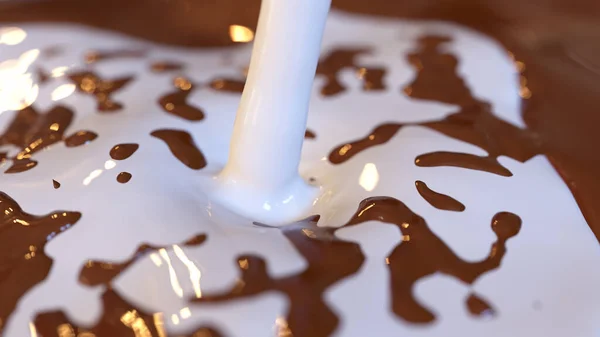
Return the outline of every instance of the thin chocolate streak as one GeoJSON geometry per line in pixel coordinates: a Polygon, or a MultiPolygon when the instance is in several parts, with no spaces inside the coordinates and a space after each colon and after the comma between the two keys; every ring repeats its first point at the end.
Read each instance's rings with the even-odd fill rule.
{"type": "MultiPolygon", "coordinates": [[[[108,286],[102,296],[102,315],[94,326],[88,327],[80,327],[76,325],[61,311],[49,311],[40,313],[35,317],[34,322],[38,335],[46,337],[84,336],[105,337],[165,337],[169,336],[165,330],[163,313],[150,314],[140,309],[128,302],[116,291],[108,286]]],[[[209,327],[202,327],[188,334],[174,336],[177,337],[223,337],[216,329],[209,327]]]]}
{"type": "Polygon", "coordinates": [[[353,69],[357,71],[359,77],[363,82],[363,90],[384,90],[385,86],[383,80],[386,70],[383,68],[367,68],[357,65],[355,58],[358,56],[369,53],[368,48],[362,48],[344,49],[340,48],[332,51],[320,60],[317,68],[316,75],[324,77],[326,82],[321,89],[321,94],[325,96],[332,96],[343,92],[347,89],[343,84],[339,82],[338,76],[341,71],[348,69],[353,69]]]}
{"type": "Polygon", "coordinates": [[[429,204],[438,209],[444,210],[451,211],[461,212],[465,210],[465,206],[460,202],[453,198],[447,195],[439,193],[430,189],[424,182],[420,181],[416,181],[415,185],[418,192],[429,204]]]}
{"type": "MultiPolygon", "coordinates": [[[[117,277],[138,260],[149,254],[164,248],[168,248],[168,246],[153,246],[149,244],[141,244],[130,258],[122,262],[95,261],[93,260],[88,261],[81,269],[79,275],[79,282],[87,286],[94,286],[102,284],[109,285],[113,279],[117,277]]],[[[198,246],[202,244],[206,241],[207,237],[205,234],[200,234],[180,244],[187,247],[198,246]]]]}
{"type": "Polygon", "coordinates": [[[124,107],[122,104],[112,100],[111,95],[116,92],[122,89],[133,80],[133,76],[127,76],[111,80],[104,79],[95,73],[88,71],[81,72],[73,73],[68,76],[71,81],[77,85],[77,89],[79,92],[93,96],[97,102],[97,110],[100,112],[112,112],[120,110],[124,107]]]}
{"type": "Polygon", "coordinates": [[[102,61],[108,60],[128,58],[141,58],[146,55],[146,51],[142,50],[132,50],[122,49],[124,50],[100,51],[91,51],[86,53],[84,57],[86,63],[90,64],[102,61]]]}
{"type": "Polygon", "coordinates": [[[475,294],[470,294],[465,303],[469,312],[473,315],[481,317],[490,316],[494,316],[496,313],[493,307],[482,298],[475,294]]]}
{"type": "MultiPolygon", "coordinates": [[[[46,255],[44,250],[46,243],[75,224],[82,217],[80,212],[56,211],[44,216],[37,216],[26,213],[12,198],[0,191],[0,299],[0,322],[6,322],[16,307],[17,303],[26,292],[46,278],[54,261],[46,255]]],[[[2,333],[2,324],[0,324],[0,336],[2,333]]]]}
{"type": "Polygon", "coordinates": [[[59,189],[61,185],[58,181],[54,180],[52,180],[54,189],[59,189]]]}
{"type": "Polygon", "coordinates": [[[212,81],[211,80],[210,87],[213,89],[220,91],[235,93],[242,93],[245,85],[245,78],[244,80],[228,78],[219,78],[212,81]]]}
{"type": "Polygon", "coordinates": [[[199,121],[204,119],[204,112],[200,109],[187,103],[188,96],[189,96],[194,88],[194,85],[189,80],[179,77],[174,80],[174,84],[176,88],[176,91],[165,95],[159,98],[158,104],[162,107],[164,111],[168,113],[190,121],[199,121]]]}
{"type": "Polygon", "coordinates": [[[135,143],[124,143],[122,144],[118,144],[113,147],[113,149],[112,147],[109,153],[111,158],[115,160],[124,160],[128,158],[134,154],[138,149],[139,145],[135,143]]]}
{"type": "Polygon", "coordinates": [[[195,144],[191,135],[185,131],[169,129],[161,129],[151,132],[151,135],[165,142],[174,156],[181,162],[192,169],[198,170],[204,168],[207,163],[205,158],[201,151],[195,144]]]}
{"type": "Polygon", "coordinates": [[[437,152],[428,153],[418,156],[415,160],[415,165],[422,167],[438,167],[442,166],[459,167],[463,168],[483,171],[507,177],[512,176],[512,173],[498,162],[496,158],[487,156],[483,157],[465,153],[439,151],[437,152]]]}
{"type": "Polygon", "coordinates": [[[493,217],[491,226],[497,238],[486,258],[477,262],[468,262],[461,259],[439,238],[431,231],[423,218],[413,212],[399,200],[389,197],[371,197],[362,201],[353,217],[344,227],[355,226],[368,221],[379,221],[396,225],[402,233],[402,242],[395,248],[386,261],[389,267],[391,276],[392,310],[399,317],[407,321],[415,323],[428,323],[435,319],[434,313],[418,302],[412,293],[413,288],[417,281],[429,275],[439,272],[456,278],[470,284],[486,273],[499,267],[506,252],[506,242],[512,237],[517,235],[521,227],[521,221],[518,216],[507,212],[500,212],[493,217]]]}
{"type": "Polygon", "coordinates": [[[173,61],[156,61],[150,65],[150,71],[156,73],[162,73],[182,70],[185,66],[181,63],[173,61]]]}
{"type": "Polygon", "coordinates": [[[127,172],[120,172],[117,176],[116,180],[120,183],[123,184],[127,183],[131,180],[132,176],[131,173],[127,172]]]}
{"type": "MultiPolygon", "coordinates": [[[[286,335],[297,337],[323,337],[330,336],[335,330],[339,323],[339,319],[323,301],[323,292],[337,282],[357,272],[364,261],[364,257],[358,244],[337,239],[333,233],[335,229],[317,226],[319,216],[314,216],[307,219],[274,230],[281,230],[285,236],[308,262],[308,268],[299,274],[281,278],[273,278],[266,272],[266,263],[262,258],[255,256],[241,256],[237,259],[241,274],[237,285],[229,291],[219,294],[203,294],[202,298],[192,299],[196,303],[205,303],[231,301],[235,299],[252,297],[259,294],[270,291],[277,291],[287,296],[290,304],[286,314],[285,331],[286,335]]],[[[268,226],[257,224],[264,227],[268,226]]]]}
{"type": "Polygon", "coordinates": [[[416,125],[432,129],[445,135],[480,147],[488,152],[488,157],[481,157],[465,154],[443,152],[421,155],[416,160],[418,166],[448,165],[480,170],[506,176],[512,176],[511,172],[496,161],[499,156],[507,156],[521,162],[525,162],[541,152],[542,145],[536,134],[516,127],[499,119],[493,114],[489,105],[474,98],[465,83],[456,73],[458,61],[453,55],[441,53],[438,48],[443,43],[450,41],[447,37],[427,36],[419,40],[419,47],[417,51],[409,55],[409,61],[417,71],[417,75],[411,84],[403,90],[414,99],[432,100],[460,106],[459,111],[440,120],[431,122],[406,124],[392,123],[382,124],[374,129],[367,137],[338,146],[329,154],[329,160],[334,164],[343,163],[362,151],[374,146],[386,143],[404,126],[416,125]]]}

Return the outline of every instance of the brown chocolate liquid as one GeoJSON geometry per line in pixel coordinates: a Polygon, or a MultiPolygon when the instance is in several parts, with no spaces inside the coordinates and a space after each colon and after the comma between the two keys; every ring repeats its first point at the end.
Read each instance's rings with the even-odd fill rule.
{"type": "Polygon", "coordinates": [[[158,102],[165,112],[190,121],[199,121],[204,119],[204,112],[200,109],[187,103],[188,96],[189,96],[194,88],[194,85],[189,80],[179,77],[174,80],[174,84],[177,90],[173,92],[160,97],[158,102]]]}
{"type": "MultiPolygon", "coordinates": [[[[24,211],[14,200],[4,193],[0,191],[0,299],[0,322],[6,322],[12,313],[21,297],[33,287],[44,280],[50,271],[53,262],[51,258],[46,255],[44,250],[47,242],[77,223],[81,216],[79,212],[55,211],[47,215],[41,216],[32,215],[24,211]]],[[[3,327],[0,323],[0,335],[3,327]]]]}
{"type": "Polygon", "coordinates": [[[206,161],[204,156],[200,150],[195,144],[191,135],[185,131],[168,129],[160,129],[152,132],[151,135],[165,142],[174,156],[181,162],[192,169],[199,170],[206,166],[206,161]]]}
{"type": "Polygon", "coordinates": [[[120,172],[117,176],[116,180],[120,183],[123,184],[127,183],[131,180],[132,176],[132,174],[128,172],[120,172]]]}
{"type": "Polygon", "coordinates": [[[37,165],[37,161],[33,160],[32,156],[36,153],[56,143],[64,140],[67,147],[73,147],[82,145],[96,138],[96,134],[85,131],[79,131],[68,137],[64,138],[65,131],[71,124],[73,117],[73,112],[68,108],[61,106],[56,106],[45,113],[39,113],[34,107],[28,107],[17,112],[5,131],[0,136],[0,146],[5,145],[14,145],[22,150],[15,156],[8,159],[4,153],[0,160],[11,159],[13,164],[4,173],[19,173],[32,169],[37,165]]]}
{"type": "Polygon", "coordinates": [[[430,204],[434,207],[438,209],[444,210],[461,212],[465,210],[465,206],[460,202],[453,198],[447,195],[436,192],[429,188],[424,182],[420,181],[416,181],[415,184],[417,190],[422,197],[430,204]]]}
{"type": "MultiPolygon", "coordinates": [[[[592,230],[600,240],[600,180],[597,173],[600,161],[595,145],[600,143],[600,135],[596,130],[600,117],[594,111],[600,104],[594,62],[598,54],[590,47],[599,31],[595,22],[600,12],[600,6],[590,0],[577,2],[537,0],[525,3],[514,0],[419,1],[403,2],[384,0],[334,0],[334,7],[381,16],[445,19],[455,21],[477,28],[499,39],[515,56],[521,71],[522,97],[526,98],[523,114],[530,130],[524,131],[495,118],[487,104],[475,99],[455,71],[458,60],[437,48],[447,40],[443,37],[426,37],[408,60],[419,72],[417,78],[401,92],[414,98],[451,103],[462,108],[445,119],[421,125],[485,149],[489,154],[487,162],[469,163],[467,159],[448,154],[449,158],[432,158],[457,166],[508,175],[495,160],[501,154],[523,162],[540,153],[546,154],[572,190],[592,230]]],[[[186,45],[221,45],[231,43],[226,31],[230,23],[240,23],[253,28],[259,1],[245,1],[243,11],[232,5],[239,0],[223,0],[217,3],[173,5],[157,0],[150,6],[143,0],[122,1],[110,0],[81,2],[66,0],[62,1],[40,1],[26,4],[0,3],[0,21],[60,21],[79,22],[129,33],[161,42],[186,45]],[[130,20],[123,6],[138,13],[149,20],[130,20]]],[[[406,320],[417,322],[431,321],[433,314],[415,301],[408,285],[420,277],[439,270],[469,283],[483,273],[498,266],[504,253],[506,240],[517,233],[520,223],[514,215],[499,213],[492,226],[499,239],[491,250],[497,253],[478,263],[461,262],[427,227],[423,219],[415,215],[400,202],[383,197],[364,200],[350,226],[372,218],[399,226],[404,240],[389,257],[394,297],[393,308],[395,313],[406,320]],[[441,263],[435,256],[423,259],[429,263],[422,265],[414,262],[438,249],[450,259],[441,263]],[[414,220],[407,228],[399,221],[406,218],[414,220]]],[[[326,56],[321,62],[319,74],[327,80],[322,92],[326,95],[338,94],[345,90],[336,78],[341,69],[353,69],[363,77],[364,87],[377,87],[381,69],[367,70],[363,75],[353,59],[329,62],[326,56]]],[[[328,156],[332,163],[342,163],[363,150],[387,142],[404,125],[389,123],[378,127],[363,139],[341,145],[328,156]]],[[[243,290],[248,294],[266,289],[276,289],[286,293],[291,291],[266,275],[257,256],[239,259],[243,278],[261,281],[243,290]]],[[[321,270],[315,257],[310,258],[311,244],[298,239],[298,235],[310,238],[317,230],[309,228],[290,239],[316,270],[321,270]]],[[[120,336],[120,319],[107,320],[108,316],[118,317],[106,305],[99,327],[108,324],[108,336],[120,336]]],[[[183,162],[187,151],[195,158],[199,152],[188,134],[187,141],[170,141],[195,150],[176,150],[165,138],[173,154],[183,162]]],[[[305,299],[293,294],[296,308],[313,308],[315,293],[321,294],[317,290],[305,299]]],[[[314,318],[318,322],[325,321],[323,334],[336,328],[338,318],[332,314],[314,318]]],[[[471,313],[482,312],[483,300],[475,295],[466,300],[471,313]]],[[[124,303],[118,295],[107,289],[103,303],[124,303]]],[[[56,328],[67,318],[58,316],[44,335],[56,335],[56,328]]],[[[302,313],[290,309],[288,321],[302,319],[302,313]]],[[[294,335],[303,336],[303,327],[290,323],[294,335]]],[[[352,264],[362,264],[362,255],[352,255],[352,264]]],[[[0,137],[0,144],[15,144],[5,139],[7,132],[0,137]]],[[[35,122],[27,123],[23,130],[35,130],[35,122]]],[[[132,335],[132,329],[125,329],[122,336],[132,335]]],[[[28,146],[27,142],[17,141],[22,149],[28,146]]],[[[120,306],[127,312],[131,306],[126,304],[120,306]]],[[[325,278],[334,277],[324,269],[325,278]]],[[[41,314],[35,324],[43,324],[41,314]]],[[[346,262],[347,254],[337,258],[346,262]]],[[[230,298],[223,294],[221,301],[230,298]]]]}
{"type": "MultiPolygon", "coordinates": [[[[127,261],[120,262],[96,261],[89,260],[83,267],[79,275],[79,282],[88,286],[94,286],[102,284],[110,284],[114,278],[123,272],[135,262],[145,256],[162,248],[168,248],[166,247],[157,247],[147,244],[142,244],[127,261]]],[[[204,234],[195,236],[181,245],[188,246],[198,246],[205,242],[208,237],[204,234]]]]}
{"type": "MultiPolygon", "coordinates": [[[[402,241],[392,252],[386,261],[391,275],[390,283],[392,296],[392,309],[395,314],[406,321],[417,323],[425,323],[433,321],[435,317],[434,313],[419,302],[412,293],[413,288],[417,281],[424,277],[439,272],[456,278],[470,285],[482,275],[500,266],[503,257],[506,253],[506,241],[517,235],[521,226],[521,219],[512,213],[504,212],[497,213],[492,219],[491,228],[496,235],[497,239],[493,244],[487,257],[477,262],[468,262],[461,259],[440,239],[431,231],[423,218],[413,212],[399,200],[388,197],[370,197],[361,202],[355,214],[345,227],[358,225],[365,222],[374,220],[391,224],[397,226],[402,234],[402,241]]],[[[340,256],[340,261],[345,258],[340,256]]]]}
{"type": "Polygon", "coordinates": [[[124,160],[128,158],[134,154],[137,150],[139,147],[139,145],[135,143],[123,143],[125,144],[120,144],[116,145],[111,149],[109,153],[111,158],[115,160],[124,160]]]}
{"type": "Polygon", "coordinates": [[[285,226],[281,229],[286,237],[307,261],[309,266],[305,271],[299,274],[281,278],[273,278],[267,273],[265,260],[257,256],[240,256],[238,260],[241,276],[236,286],[229,291],[221,294],[207,294],[193,301],[198,303],[215,302],[220,302],[249,297],[269,291],[276,291],[288,296],[290,305],[286,314],[286,327],[294,337],[321,337],[330,336],[338,325],[339,320],[335,314],[325,303],[322,294],[328,287],[358,271],[364,260],[363,255],[358,244],[337,239],[333,234],[334,228],[317,227],[318,215],[305,220],[285,226]]]}
{"type": "MultiPolygon", "coordinates": [[[[49,337],[84,336],[87,332],[90,336],[101,337],[168,337],[165,331],[162,313],[151,314],[141,310],[125,300],[120,294],[108,286],[102,296],[102,314],[97,323],[91,327],[80,327],[76,325],[61,311],[51,311],[38,314],[33,321],[39,336],[49,337]]],[[[173,336],[176,337],[223,337],[218,331],[209,327],[202,327],[189,334],[173,336]]]]}
{"type": "Polygon", "coordinates": [[[84,71],[83,72],[73,73],[68,76],[72,82],[76,84],[79,92],[93,96],[97,102],[97,110],[100,112],[114,112],[123,109],[123,104],[112,100],[111,95],[116,92],[122,89],[132,81],[133,77],[128,76],[109,80],[101,78],[100,76],[92,72],[84,71]]]}
{"type": "Polygon", "coordinates": [[[492,306],[483,299],[475,294],[470,294],[466,301],[466,305],[470,313],[476,316],[484,317],[485,316],[491,316],[495,315],[495,311],[492,306]]]}

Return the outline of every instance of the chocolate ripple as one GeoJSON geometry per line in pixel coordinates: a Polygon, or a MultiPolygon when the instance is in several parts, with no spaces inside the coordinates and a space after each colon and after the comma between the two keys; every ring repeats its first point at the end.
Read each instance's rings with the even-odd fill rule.
{"type": "Polygon", "coordinates": [[[350,69],[356,71],[358,76],[363,82],[363,90],[368,91],[373,90],[385,90],[385,86],[383,83],[383,79],[386,73],[386,68],[366,68],[357,64],[356,57],[369,54],[370,50],[366,48],[338,48],[330,52],[321,59],[317,67],[316,75],[321,76],[325,78],[325,83],[321,89],[322,96],[333,96],[343,92],[347,89],[339,80],[338,76],[343,70],[350,69]]]}
{"type": "Polygon", "coordinates": [[[146,55],[146,51],[142,50],[134,49],[119,49],[115,50],[90,51],[85,54],[84,58],[86,63],[90,64],[108,60],[120,59],[135,58],[142,58],[146,55]]]}
{"type": "Polygon", "coordinates": [[[425,277],[439,272],[456,278],[466,283],[471,284],[484,274],[499,267],[506,252],[506,242],[519,233],[521,226],[521,220],[517,215],[506,212],[497,213],[492,220],[491,227],[497,238],[496,242],[491,245],[489,256],[477,262],[468,262],[461,259],[438,237],[431,231],[424,219],[410,210],[405,204],[398,200],[390,197],[371,197],[362,201],[352,218],[344,227],[355,226],[368,221],[378,221],[395,225],[402,233],[401,242],[392,252],[386,260],[391,276],[390,282],[392,301],[392,310],[396,315],[404,320],[415,323],[425,323],[432,322],[435,318],[434,313],[423,305],[414,297],[413,290],[415,283],[425,277]]]}
{"type": "Polygon", "coordinates": [[[82,93],[93,97],[97,103],[97,110],[100,112],[114,112],[122,109],[124,104],[114,101],[111,97],[111,95],[127,86],[133,79],[133,76],[126,76],[115,79],[104,79],[94,72],[88,71],[82,71],[68,75],[69,79],[77,86],[77,90],[82,93]]]}
{"type": "MultiPolygon", "coordinates": [[[[162,313],[156,313],[152,314],[138,308],[126,300],[116,291],[109,287],[102,295],[102,315],[94,326],[88,327],[82,327],[73,323],[63,311],[48,311],[37,314],[33,323],[39,336],[54,337],[76,336],[81,337],[93,336],[98,337],[169,337],[164,325],[164,318],[162,313]]],[[[189,334],[177,335],[173,337],[224,337],[219,331],[211,327],[201,327],[189,334]]]]}
{"type": "MultiPolygon", "coordinates": [[[[158,251],[158,250],[168,248],[168,246],[155,246],[143,243],[145,244],[140,245],[130,258],[122,262],[117,262],[90,260],[81,268],[79,275],[79,282],[87,286],[94,286],[102,284],[108,285],[115,278],[126,270],[137,261],[151,253],[158,251]]],[[[188,247],[201,245],[206,241],[207,237],[205,234],[199,234],[180,244],[188,247]]]]}
{"type": "Polygon", "coordinates": [[[278,323],[279,335],[301,337],[323,337],[330,336],[335,330],[339,324],[339,319],[323,300],[323,293],[332,285],[357,272],[364,261],[364,257],[358,244],[341,240],[335,237],[333,228],[319,227],[317,223],[320,216],[314,216],[303,220],[274,230],[281,230],[285,236],[308,262],[308,268],[299,274],[280,278],[273,278],[268,274],[265,261],[260,257],[252,255],[240,256],[237,260],[240,272],[240,278],[236,285],[228,291],[217,294],[205,294],[200,298],[192,299],[196,303],[216,303],[251,297],[263,293],[273,291],[281,293],[287,297],[290,303],[284,319],[278,323]]]}
{"type": "Polygon", "coordinates": [[[151,135],[165,142],[174,156],[181,162],[190,168],[196,170],[204,168],[207,164],[204,156],[200,150],[195,144],[191,135],[187,131],[168,129],[160,129],[151,132],[151,135]]]}
{"type": "Polygon", "coordinates": [[[187,102],[188,97],[194,88],[194,85],[187,79],[179,77],[174,80],[174,84],[177,89],[173,92],[165,95],[159,98],[158,104],[162,107],[164,111],[168,113],[190,121],[199,121],[204,119],[204,112],[200,109],[192,105],[187,102]]]}
{"type": "MultiPolygon", "coordinates": [[[[46,278],[52,268],[53,260],[45,254],[45,244],[76,224],[81,217],[81,212],[55,211],[47,215],[41,216],[32,215],[24,211],[14,199],[0,191],[0,322],[6,322],[13,312],[22,296],[46,278]]],[[[0,336],[2,333],[2,324],[0,324],[0,336]]]]}
{"type": "Polygon", "coordinates": [[[542,142],[536,134],[528,130],[519,128],[496,117],[493,113],[490,105],[475,98],[463,80],[457,73],[458,60],[454,55],[442,52],[439,47],[451,40],[443,36],[426,36],[419,39],[417,49],[407,57],[417,72],[415,79],[403,89],[406,94],[415,99],[436,101],[459,106],[459,110],[445,118],[436,121],[420,123],[386,123],[378,126],[364,138],[339,145],[330,152],[329,159],[333,164],[343,163],[359,153],[374,146],[385,144],[404,126],[422,126],[436,131],[453,138],[478,146],[488,152],[488,156],[482,157],[464,153],[436,152],[418,156],[414,162],[419,166],[452,166],[478,170],[511,177],[511,172],[500,164],[497,159],[500,156],[506,156],[521,162],[525,162],[542,151],[542,142]]]}

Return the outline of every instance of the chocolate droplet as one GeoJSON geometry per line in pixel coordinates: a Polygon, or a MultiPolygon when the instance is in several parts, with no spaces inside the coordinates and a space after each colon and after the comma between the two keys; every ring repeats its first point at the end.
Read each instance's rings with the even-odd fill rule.
{"type": "Polygon", "coordinates": [[[124,184],[129,182],[132,177],[132,175],[128,172],[122,172],[118,174],[116,180],[120,183],[124,184]]]}
{"type": "Polygon", "coordinates": [[[54,189],[59,189],[61,185],[58,181],[54,180],[51,181],[53,181],[53,185],[54,189]]]}
{"type": "Polygon", "coordinates": [[[115,160],[124,160],[128,158],[136,152],[139,147],[139,145],[135,143],[124,143],[122,144],[118,144],[113,147],[110,151],[109,153],[111,158],[115,160]]]}
{"type": "Polygon", "coordinates": [[[470,294],[466,301],[467,307],[470,313],[476,316],[483,317],[490,317],[496,315],[494,308],[483,299],[475,294],[470,294]]]}

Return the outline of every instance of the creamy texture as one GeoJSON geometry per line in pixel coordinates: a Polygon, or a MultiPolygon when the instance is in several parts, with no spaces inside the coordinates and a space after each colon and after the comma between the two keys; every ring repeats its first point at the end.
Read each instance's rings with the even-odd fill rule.
{"type": "MultiPolygon", "coordinates": [[[[90,331],[99,336],[134,336],[142,330],[159,337],[165,328],[171,336],[207,333],[229,336],[366,336],[380,331],[380,335],[467,336],[594,335],[597,331],[599,273],[588,265],[600,263],[598,246],[568,190],[545,157],[536,134],[523,128],[520,111],[518,68],[504,51],[488,38],[455,25],[382,20],[332,13],[324,36],[323,65],[336,50],[368,50],[338,70],[316,76],[307,128],[318,137],[305,140],[299,174],[320,190],[314,206],[306,212],[307,221],[272,229],[271,223],[255,226],[214,202],[205,182],[223,169],[239,93],[209,85],[217,78],[243,78],[250,47],[196,51],[155,46],[125,37],[90,30],[76,31],[70,26],[22,26],[28,34],[23,43],[4,48],[12,60],[34,47],[45,51],[56,43],[71,42],[50,60],[40,55],[31,66],[49,69],[76,64],[67,74],[51,78],[40,87],[33,108],[47,112],[57,104],[50,93],[62,85],[73,84],[68,75],[91,67],[98,79],[132,78],[127,84],[110,93],[110,100],[123,106],[109,114],[98,112],[99,92],[79,90],[59,100],[74,116],[69,123],[59,123],[65,136],[88,130],[98,136],[70,149],[53,133],[14,143],[3,143],[0,152],[11,158],[38,138],[45,150],[31,154],[37,165],[24,172],[0,175],[1,189],[33,214],[46,214],[55,209],[67,209],[82,213],[76,225],[48,243],[45,252],[54,261],[47,278],[25,293],[2,327],[6,336],[27,336],[35,328],[42,335],[90,331]],[[166,112],[156,101],[173,90],[173,79],[181,76],[196,85],[184,102],[205,112],[203,121],[191,121],[166,112]],[[467,206],[463,212],[450,212],[433,207],[414,186],[420,180],[467,206]],[[91,50],[109,51],[146,50],[145,57],[117,57],[86,65],[84,56],[91,50]],[[89,284],[81,279],[88,261],[107,265],[107,273],[89,284]],[[186,65],[184,73],[157,73],[149,70],[156,59],[186,65]],[[365,90],[367,74],[360,69],[384,69],[381,81],[386,90],[365,90]],[[114,160],[109,152],[117,144],[134,144],[140,147],[127,160],[114,160]],[[334,78],[344,89],[329,97],[320,91],[334,78]],[[114,181],[121,171],[134,176],[126,185],[114,181]],[[560,295],[566,283],[572,287],[568,299],[560,295]],[[50,178],[62,182],[57,191],[49,184],[50,178]]],[[[0,114],[0,132],[6,135],[18,113],[8,111],[0,114]]],[[[26,127],[38,134],[35,122],[26,127]]],[[[8,158],[2,168],[14,165],[8,158]]]]}

